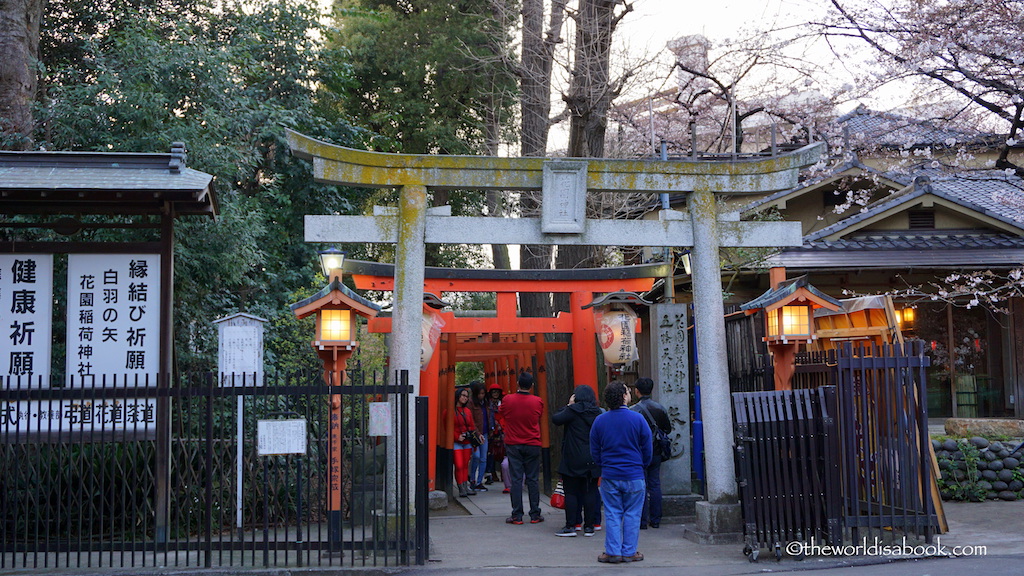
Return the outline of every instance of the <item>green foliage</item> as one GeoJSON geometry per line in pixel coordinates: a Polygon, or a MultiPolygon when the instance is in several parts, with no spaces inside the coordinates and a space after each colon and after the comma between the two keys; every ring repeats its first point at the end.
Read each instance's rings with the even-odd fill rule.
{"type": "Polygon", "coordinates": [[[365,0],[339,0],[336,4],[338,29],[331,39],[351,53],[351,82],[344,85],[328,84],[328,88],[340,96],[339,103],[346,112],[365,121],[374,134],[367,144],[376,149],[414,153],[466,154],[479,153],[496,137],[495,126],[506,126],[516,103],[516,79],[512,68],[511,29],[508,21],[496,14],[494,2],[482,0],[427,0],[416,2],[365,0]]]}
{"type": "MultiPolygon", "coordinates": [[[[302,214],[349,213],[360,203],[360,193],[314,183],[309,165],[290,157],[281,126],[289,126],[322,139],[342,143],[352,142],[361,131],[341,116],[330,95],[314,89],[322,82],[344,87],[348,70],[342,49],[326,50],[319,39],[324,34],[317,9],[297,0],[216,4],[202,0],[175,1],[145,0],[129,3],[57,0],[49,4],[41,42],[43,75],[36,141],[48,149],[75,150],[166,152],[173,141],[185,141],[189,149],[188,167],[214,174],[219,207],[218,220],[179,219],[176,225],[175,323],[177,366],[182,371],[209,369],[215,366],[216,332],[209,322],[228,313],[243,310],[272,320],[268,340],[287,329],[293,289],[315,285],[316,271],[315,247],[303,243],[302,214]]],[[[300,364],[297,353],[276,351],[289,366],[300,364]]],[[[308,347],[309,331],[300,340],[308,347]]]]}
{"type": "Polygon", "coordinates": [[[461,362],[456,364],[456,386],[467,386],[470,382],[475,380],[484,381],[484,374],[483,363],[477,362],[461,362]]]}
{"type": "Polygon", "coordinates": [[[960,451],[964,454],[964,460],[960,461],[943,456],[939,458],[940,468],[950,471],[948,478],[939,478],[938,487],[940,491],[948,493],[953,500],[980,502],[985,500],[987,491],[977,484],[980,479],[980,473],[978,469],[978,464],[980,457],[980,450],[967,440],[960,439],[957,443],[960,451]],[[955,473],[958,469],[964,473],[962,479],[957,479],[955,473]],[[959,462],[963,462],[962,466],[959,462]]]}

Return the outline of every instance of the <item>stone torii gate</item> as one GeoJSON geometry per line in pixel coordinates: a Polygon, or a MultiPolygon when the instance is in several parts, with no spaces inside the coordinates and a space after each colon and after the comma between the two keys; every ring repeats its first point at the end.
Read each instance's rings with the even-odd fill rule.
{"type": "Polygon", "coordinates": [[[792,188],[797,184],[799,170],[818,161],[824,144],[816,143],[785,155],[754,159],[661,161],[654,160],[513,158],[415,155],[368,152],[332,145],[287,129],[287,136],[293,155],[312,161],[315,180],[336,185],[398,189],[398,211],[383,209],[370,216],[305,216],[306,242],[341,243],[396,243],[395,298],[390,356],[393,369],[407,370],[414,392],[419,393],[420,333],[426,243],[587,245],[608,246],[690,247],[703,418],[706,423],[705,440],[707,501],[697,503],[697,534],[713,542],[716,534],[734,534],[742,530],[733,459],[733,439],[719,255],[719,246],[754,247],[800,246],[801,228],[796,222],[741,222],[735,217],[718,219],[716,194],[764,193],[792,188]],[[535,190],[542,191],[542,218],[452,217],[449,208],[427,209],[428,189],[535,190]],[[593,220],[584,216],[587,192],[652,193],[689,193],[688,214],[664,209],[659,220],[593,220]]]}

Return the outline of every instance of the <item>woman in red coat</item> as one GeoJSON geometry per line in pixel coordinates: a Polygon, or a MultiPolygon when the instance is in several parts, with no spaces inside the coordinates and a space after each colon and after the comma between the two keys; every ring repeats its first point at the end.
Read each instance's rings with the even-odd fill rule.
{"type": "Polygon", "coordinates": [[[469,405],[471,398],[469,388],[459,388],[456,393],[454,420],[454,447],[453,454],[455,479],[459,490],[459,496],[464,498],[471,495],[477,495],[469,483],[469,464],[474,446],[471,441],[476,432],[474,418],[469,405]]]}

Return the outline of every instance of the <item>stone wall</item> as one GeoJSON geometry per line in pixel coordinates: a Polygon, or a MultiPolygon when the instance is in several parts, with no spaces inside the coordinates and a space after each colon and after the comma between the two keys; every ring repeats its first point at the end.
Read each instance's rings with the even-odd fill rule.
{"type": "Polygon", "coordinates": [[[987,499],[1012,501],[1024,498],[1024,468],[1021,463],[1024,458],[1024,445],[1019,440],[1007,441],[991,441],[979,435],[968,439],[932,440],[940,472],[939,488],[943,500],[983,501],[987,499]]]}

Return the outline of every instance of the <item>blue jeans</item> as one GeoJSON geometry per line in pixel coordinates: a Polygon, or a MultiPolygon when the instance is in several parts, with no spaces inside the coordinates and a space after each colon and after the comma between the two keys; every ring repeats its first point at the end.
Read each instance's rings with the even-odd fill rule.
{"type": "Polygon", "coordinates": [[[602,478],[600,488],[604,509],[605,553],[611,556],[633,556],[637,551],[639,536],[640,519],[645,496],[645,483],[644,479],[630,480],[614,480],[602,478]]]}
{"type": "Polygon", "coordinates": [[[512,508],[511,516],[518,519],[522,519],[524,514],[522,489],[524,480],[528,491],[530,507],[529,514],[531,519],[539,518],[541,514],[538,478],[541,450],[541,446],[521,445],[507,445],[506,448],[509,464],[510,497],[512,508]]]}
{"type": "Polygon", "coordinates": [[[485,439],[484,443],[480,446],[474,448],[471,457],[469,472],[469,480],[472,486],[475,486],[483,483],[486,466],[488,451],[488,441],[485,439]]]}
{"type": "Polygon", "coordinates": [[[647,467],[645,471],[646,485],[647,483],[646,493],[641,520],[641,525],[656,524],[660,524],[662,517],[662,491],[660,479],[660,470],[662,463],[659,456],[655,455],[652,460],[652,464],[647,467]]]}

